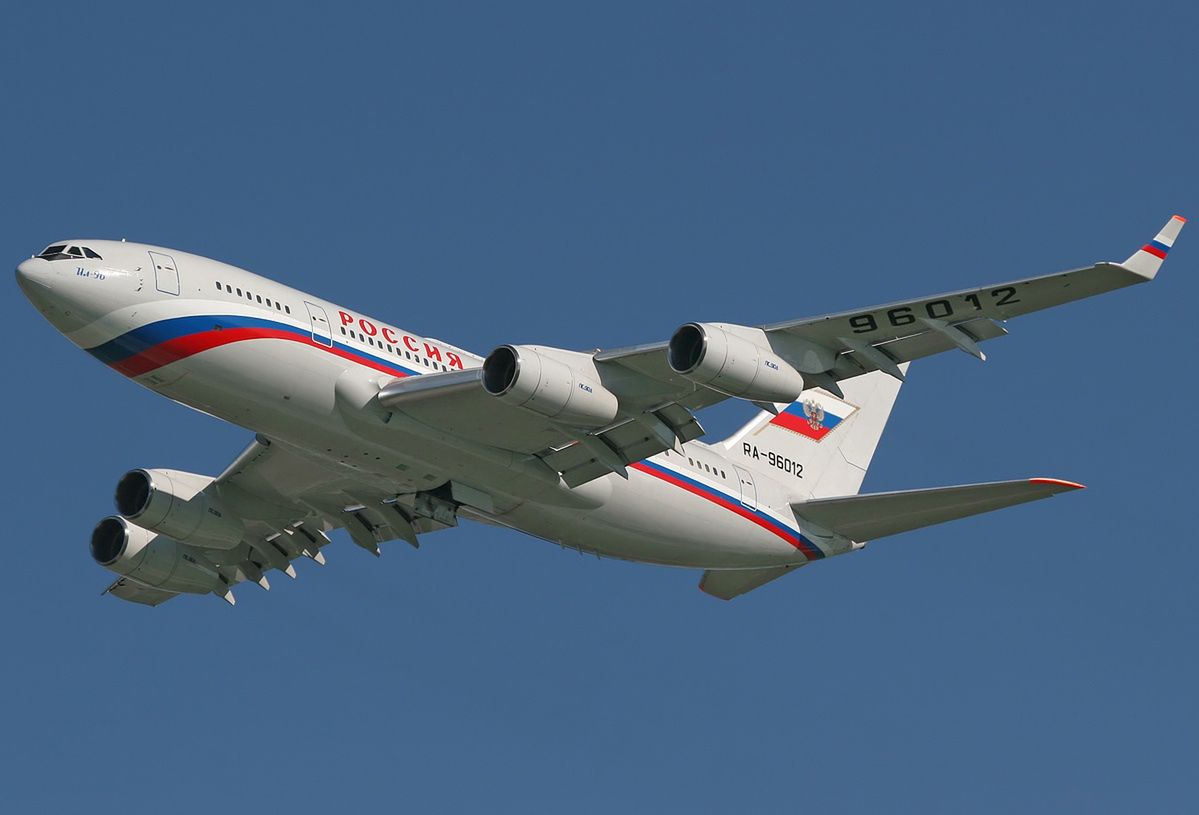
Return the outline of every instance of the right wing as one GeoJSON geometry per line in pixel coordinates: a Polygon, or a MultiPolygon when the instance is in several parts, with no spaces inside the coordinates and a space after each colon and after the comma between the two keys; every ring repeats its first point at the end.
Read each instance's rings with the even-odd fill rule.
{"type": "MultiPolygon", "coordinates": [[[[418,548],[418,535],[456,525],[454,514],[435,494],[398,495],[374,478],[348,467],[340,468],[307,457],[301,451],[259,436],[202,492],[219,495],[222,505],[235,511],[245,530],[242,543],[228,550],[192,545],[187,551],[219,573],[226,590],[223,596],[231,605],[234,601],[228,588],[244,581],[270,589],[267,573],[275,569],[294,579],[297,575],[293,562],[303,556],[323,565],[326,561],[322,550],[330,541],[327,532],[343,527],[356,545],[378,556],[381,542],[401,539],[418,548]]],[[[173,598],[177,593],[140,582],[135,577],[123,576],[104,591],[131,602],[154,606],[173,598]]]]}

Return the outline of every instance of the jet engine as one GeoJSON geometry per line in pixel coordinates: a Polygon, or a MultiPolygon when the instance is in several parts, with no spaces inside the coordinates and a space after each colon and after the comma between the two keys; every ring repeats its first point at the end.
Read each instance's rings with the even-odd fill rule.
{"type": "Polygon", "coordinates": [[[213,478],[178,471],[158,469],[138,469],[127,472],[119,481],[115,493],[116,509],[121,516],[152,532],[162,533],[182,542],[219,549],[231,549],[242,540],[244,530],[240,521],[221,506],[217,498],[205,489],[212,483],[213,478]]]}
{"type": "Polygon", "coordinates": [[[223,593],[225,587],[216,570],[207,563],[199,553],[189,547],[163,535],[156,535],[119,517],[110,516],[100,521],[92,533],[90,546],[93,559],[102,566],[114,572],[150,586],[170,591],[203,594],[211,592],[223,593]]]}
{"type": "Polygon", "coordinates": [[[668,363],[675,372],[695,382],[725,394],[753,401],[776,403],[790,403],[796,400],[804,388],[802,375],[770,349],[764,332],[759,329],[717,324],[688,323],[676,330],[668,345],[668,363]],[[760,341],[750,340],[745,334],[760,335],[760,341]]]}
{"type": "Polygon", "coordinates": [[[616,418],[619,406],[618,398],[583,371],[559,358],[563,355],[578,356],[581,364],[593,364],[588,355],[530,346],[505,345],[497,348],[488,355],[482,366],[482,380],[485,391],[507,403],[519,406],[567,425],[594,428],[605,426],[616,418]]]}

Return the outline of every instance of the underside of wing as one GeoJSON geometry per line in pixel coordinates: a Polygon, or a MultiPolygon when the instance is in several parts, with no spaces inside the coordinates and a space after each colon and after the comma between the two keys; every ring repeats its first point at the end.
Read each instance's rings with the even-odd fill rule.
{"type": "MultiPolygon", "coordinates": [[[[1186,220],[1174,215],[1156,237],[1123,262],[1101,262],[1088,267],[811,318],[784,321],[755,327],[709,324],[714,329],[739,334],[782,358],[811,385],[837,392],[837,382],[880,369],[902,380],[899,364],[950,350],[961,350],[981,360],[986,358],[979,343],[1005,335],[1004,320],[1153,280],[1186,220]]],[[[671,343],[659,343],[599,352],[595,358],[685,390],[687,380],[670,363],[671,343]]],[[[694,394],[686,397],[701,406],[704,397],[694,394]]]]}
{"type": "Polygon", "coordinates": [[[135,603],[155,606],[182,593],[215,594],[234,604],[232,587],[245,581],[270,589],[269,572],[277,571],[296,579],[295,559],[306,558],[323,565],[330,532],[343,527],[356,545],[378,556],[385,541],[402,540],[418,548],[418,536],[457,525],[459,499],[450,483],[419,492],[400,492],[376,477],[314,458],[297,449],[259,437],[216,479],[176,471],[138,470],[127,474],[118,487],[118,508],[124,516],[104,519],[93,534],[92,552],[98,562],[122,576],[105,592],[135,603]]]}
{"type": "Polygon", "coordinates": [[[402,417],[440,433],[448,433],[471,442],[535,457],[559,474],[572,487],[614,472],[627,477],[626,466],[703,435],[703,429],[687,407],[656,394],[649,400],[640,400],[628,389],[606,383],[620,390],[619,408],[594,427],[555,413],[556,406],[540,410],[510,403],[489,393],[482,384],[483,370],[421,376],[418,380],[398,380],[381,388],[378,403],[402,417]]]}

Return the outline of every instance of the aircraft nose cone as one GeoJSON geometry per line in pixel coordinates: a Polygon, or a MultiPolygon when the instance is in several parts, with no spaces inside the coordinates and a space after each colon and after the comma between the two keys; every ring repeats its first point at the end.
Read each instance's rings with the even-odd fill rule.
{"type": "Polygon", "coordinates": [[[53,288],[50,284],[51,272],[48,267],[48,261],[36,258],[30,258],[19,264],[16,268],[16,275],[18,283],[28,295],[31,291],[31,285],[47,289],[53,288]]]}

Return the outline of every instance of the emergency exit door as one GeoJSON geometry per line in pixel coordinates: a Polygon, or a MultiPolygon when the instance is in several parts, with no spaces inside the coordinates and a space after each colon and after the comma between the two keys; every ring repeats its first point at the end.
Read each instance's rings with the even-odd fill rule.
{"type": "Polygon", "coordinates": [[[757,509],[757,499],[756,486],[752,474],[748,471],[739,467],[734,466],[740,485],[741,501],[742,505],[750,509],[757,509]]]}
{"type": "Polygon", "coordinates": [[[332,335],[326,313],[321,306],[305,301],[305,305],[309,316],[312,335],[312,340],[327,347],[332,347],[332,335]]]}
{"type": "Polygon", "coordinates": [[[157,290],[161,292],[173,295],[180,295],[180,283],[179,274],[174,260],[168,255],[150,251],[149,255],[154,268],[154,277],[157,290]]]}

